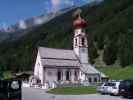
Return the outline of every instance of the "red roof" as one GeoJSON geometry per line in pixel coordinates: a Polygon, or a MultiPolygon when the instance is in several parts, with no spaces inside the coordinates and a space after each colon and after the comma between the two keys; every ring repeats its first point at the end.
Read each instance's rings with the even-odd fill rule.
{"type": "Polygon", "coordinates": [[[86,21],[83,19],[79,17],[79,18],[74,21],[73,24],[73,25],[76,29],[81,28],[85,28],[87,25],[86,21]]]}

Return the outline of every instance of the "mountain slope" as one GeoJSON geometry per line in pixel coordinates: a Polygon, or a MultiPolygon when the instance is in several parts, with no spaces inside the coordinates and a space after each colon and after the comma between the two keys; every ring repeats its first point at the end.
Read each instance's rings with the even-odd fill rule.
{"type": "MultiPolygon", "coordinates": [[[[98,51],[102,50],[103,52],[103,59],[106,64],[109,65],[113,64],[117,59],[123,67],[124,66],[125,66],[133,63],[133,55],[132,51],[133,47],[133,38],[132,40],[133,34],[133,30],[132,32],[133,26],[133,12],[132,14],[133,8],[133,1],[131,0],[105,0],[104,2],[97,6],[90,7],[87,5],[82,7],[83,12],[82,16],[86,19],[88,23],[88,27],[86,28],[88,36],[89,51],[89,55],[92,63],[96,60],[94,59],[98,57],[98,51]]],[[[22,70],[28,70],[32,68],[35,62],[36,55],[38,46],[45,46],[55,48],[61,48],[72,49],[73,28],[72,24],[73,18],[72,19],[72,14],[73,10],[58,17],[43,25],[36,28],[30,32],[25,36],[19,40],[12,42],[13,43],[6,41],[4,43],[0,44],[0,66],[7,70],[8,69],[10,69],[15,71],[22,70]]]]}
{"type": "Polygon", "coordinates": [[[50,12],[46,14],[43,14],[39,16],[29,18],[25,20],[21,20],[15,24],[8,27],[6,29],[0,30],[0,42],[6,40],[11,40],[9,41],[16,40],[17,40],[26,34],[30,33],[28,32],[35,28],[42,25],[43,24],[44,24],[53,19],[57,16],[59,16],[77,7],[73,6],[70,6],[72,7],[65,8],[60,10],[56,12],[50,12]]]}
{"type": "Polygon", "coordinates": [[[133,65],[129,65],[131,66],[127,66],[126,68],[122,68],[117,66],[111,67],[105,67],[107,68],[103,67],[98,67],[99,70],[104,73],[112,79],[115,80],[120,80],[129,79],[133,79],[133,73],[132,75],[133,71],[133,65]],[[117,71],[116,69],[117,67],[117,71]],[[112,75],[112,73],[113,73],[113,74],[112,75]]]}

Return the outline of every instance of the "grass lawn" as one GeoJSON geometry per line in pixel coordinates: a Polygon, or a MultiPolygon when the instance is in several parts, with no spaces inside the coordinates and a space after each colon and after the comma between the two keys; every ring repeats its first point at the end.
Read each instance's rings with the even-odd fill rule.
{"type": "Polygon", "coordinates": [[[67,87],[65,88],[58,88],[52,89],[46,92],[49,92],[47,93],[58,94],[64,94],[69,95],[69,94],[73,95],[86,94],[92,94],[96,93],[96,87],[67,87]]]}
{"type": "Polygon", "coordinates": [[[119,80],[124,79],[133,79],[133,65],[129,66],[125,67],[127,68],[116,67],[112,66],[114,67],[100,67],[102,68],[99,67],[98,69],[110,77],[112,79],[117,80],[121,79],[119,80]]]}

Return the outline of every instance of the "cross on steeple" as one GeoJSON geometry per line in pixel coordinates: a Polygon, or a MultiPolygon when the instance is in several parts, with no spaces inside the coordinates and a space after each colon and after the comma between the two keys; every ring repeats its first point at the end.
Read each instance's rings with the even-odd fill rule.
{"type": "Polygon", "coordinates": [[[73,16],[77,18],[81,18],[81,15],[82,11],[79,7],[73,14],[73,16]]]}

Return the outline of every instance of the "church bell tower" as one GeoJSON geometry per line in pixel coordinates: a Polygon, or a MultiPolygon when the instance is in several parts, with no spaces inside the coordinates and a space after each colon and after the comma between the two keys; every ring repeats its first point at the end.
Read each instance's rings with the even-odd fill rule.
{"type": "Polygon", "coordinates": [[[73,43],[73,47],[74,51],[79,58],[79,59],[81,63],[81,64],[85,64],[88,63],[88,59],[89,61],[88,56],[88,46],[87,37],[85,32],[85,28],[87,25],[86,21],[83,19],[82,19],[80,15],[81,11],[80,9],[75,12],[76,19],[73,23],[74,29],[75,27],[74,34],[73,43]]]}

